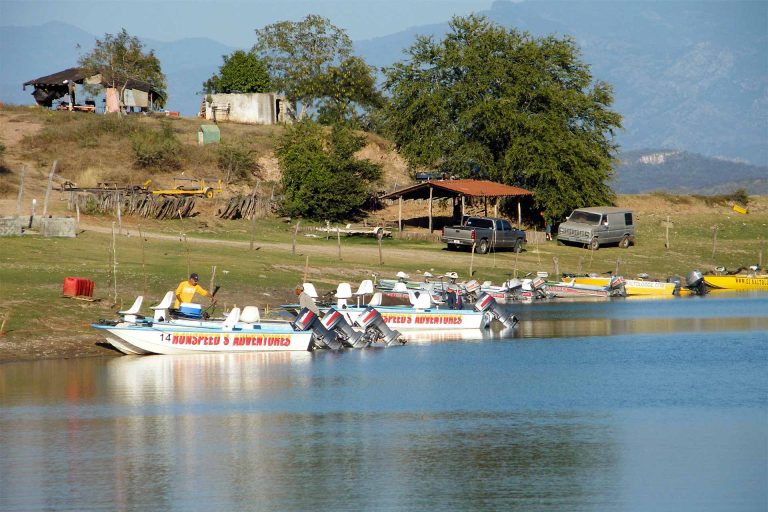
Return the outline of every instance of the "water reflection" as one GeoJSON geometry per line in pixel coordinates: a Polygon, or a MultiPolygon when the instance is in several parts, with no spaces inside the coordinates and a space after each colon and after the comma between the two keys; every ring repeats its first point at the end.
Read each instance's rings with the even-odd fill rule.
{"type": "Polygon", "coordinates": [[[768,457],[766,419],[768,353],[765,298],[720,303],[702,300],[512,306],[521,322],[515,330],[490,330],[479,336],[415,339],[402,347],[337,352],[129,356],[0,365],[0,510],[94,509],[113,510],[662,510],[755,510],[765,506],[768,457]]]}

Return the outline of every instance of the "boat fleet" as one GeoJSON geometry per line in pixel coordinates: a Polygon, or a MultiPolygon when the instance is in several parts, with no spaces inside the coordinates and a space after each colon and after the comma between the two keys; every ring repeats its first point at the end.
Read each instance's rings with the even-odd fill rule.
{"type": "Polygon", "coordinates": [[[188,353],[334,350],[398,345],[433,333],[476,336],[496,321],[508,330],[513,330],[519,319],[500,304],[546,300],[642,296],[669,297],[684,295],[703,295],[712,291],[768,291],[768,276],[757,266],[730,272],[722,267],[706,273],[694,270],[683,280],[674,276],[663,281],[649,280],[647,274],[631,279],[610,275],[563,275],[559,281],[550,280],[545,271],[518,278],[511,278],[499,285],[475,280],[460,281],[457,273],[449,272],[436,277],[426,272],[420,280],[412,280],[405,272],[399,272],[395,279],[364,280],[354,293],[349,283],[340,283],[332,297],[324,302],[311,283],[304,283],[304,290],[318,302],[318,313],[294,304],[282,305],[284,310],[293,314],[294,320],[263,319],[256,306],[234,307],[219,318],[207,318],[196,304],[183,304],[179,310],[171,309],[175,292],[169,291],[160,303],[150,308],[152,314],[142,315],[143,297],[139,295],[130,308],[119,312],[116,320],[100,320],[91,326],[102,332],[108,343],[124,354],[183,354],[188,353]]]}

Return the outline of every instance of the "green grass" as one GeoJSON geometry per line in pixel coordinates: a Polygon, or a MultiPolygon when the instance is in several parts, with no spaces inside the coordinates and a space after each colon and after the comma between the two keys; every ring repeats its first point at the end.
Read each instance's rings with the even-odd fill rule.
{"type": "Polygon", "coordinates": [[[375,273],[387,278],[402,270],[415,277],[426,270],[436,275],[452,270],[467,278],[471,264],[475,279],[499,282],[515,273],[519,276],[538,270],[554,271],[553,257],[558,259],[560,272],[606,272],[615,269],[618,260],[621,273],[630,278],[643,271],[662,279],[670,275],[684,276],[692,269],[708,270],[719,265],[731,268],[758,263],[761,250],[764,264],[768,214],[742,216],[705,213],[681,217],[670,231],[670,249],[664,249],[665,233],[658,216],[644,215],[638,221],[638,244],[627,250],[609,246],[594,252],[571,246],[560,246],[553,242],[528,245],[523,254],[504,252],[473,256],[468,252],[449,252],[439,243],[384,238],[382,242],[383,264],[379,264],[378,244],[375,239],[342,237],[340,258],[335,237],[309,238],[300,234],[292,251],[295,224],[273,219],[256,221],[255,250],[250,250],[251,221],[206,222],[190,220],[143,224],[142,232],[163,233],[174,238],[168,240],[138,236],[137,228],[131,227],[132,235],[115,237],[116,266],[112,267],[112,234],[87,231],[72,239],[46,239],[35,236],[3,238],[0,256],[0,318],[6,318],[7,341],[76,333],[94,337],[88,324],[101,318],[114,318],[116,310],[129,307],[137,294],[144,294],[146,307],[155,304],[192,271],[200,273],[202,284],[209,289],[212,270],[216,266],[216,284],[220,284],[219,308],[252,304],[271,311],[290,299],[293,285],[304,280],[305,269],[320,293],[333,292],[338,282],[347,281],[355,285],[375,273]],[[83,277],[94,280],[97,303],[61,298],[64,277],[83,277]],[[716,249],[713,257],[713,225],[718,225],[716,249]],[[226,246],[203,242],[197,239],[225,240],[226,246]]]}

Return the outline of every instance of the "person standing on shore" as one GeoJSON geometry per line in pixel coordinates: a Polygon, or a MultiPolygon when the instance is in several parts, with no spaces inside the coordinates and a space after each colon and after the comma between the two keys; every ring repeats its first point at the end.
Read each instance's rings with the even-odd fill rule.
{"type": "Polygon", "coordinates": [[[212,295],[206,290],[198,284],[199,280],[199,275],[196,273],[192,273],[188,279],[181,282],[177,287],[175,293],[176,300],[174,305],[174,309],[179,309],[181,303],[186,302],[191,302],[196,294],[211,298],[212,301],[212,295]]]}

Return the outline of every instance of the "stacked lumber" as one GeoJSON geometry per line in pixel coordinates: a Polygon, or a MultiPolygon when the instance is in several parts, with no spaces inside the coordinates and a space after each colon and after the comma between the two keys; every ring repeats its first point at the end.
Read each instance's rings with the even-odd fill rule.
{"type": "Polygon", "coordinates": [[[271,200],[258,197],[254,193],[246,196],[237,196],[230,198],[227,204],[216,213],[219,218],[230,220],[239,219],[248,219],[265,217],[273,211],[273,203],[271,200]]]}
{"type": "Polygon", "coordinates": [[[161,220],[190,216],[194,210],[195,198],[191,197],[161,197],[140,193],[135,193],[120,191],[102,190],[104,191],[80,192],[72,192],[69,201],[69,208],[74,209],[76,204],[81,211],[89,213],[104,213],[109,214],[117,212],[119,203],[121,215],[134,215],[161,220]]]}

